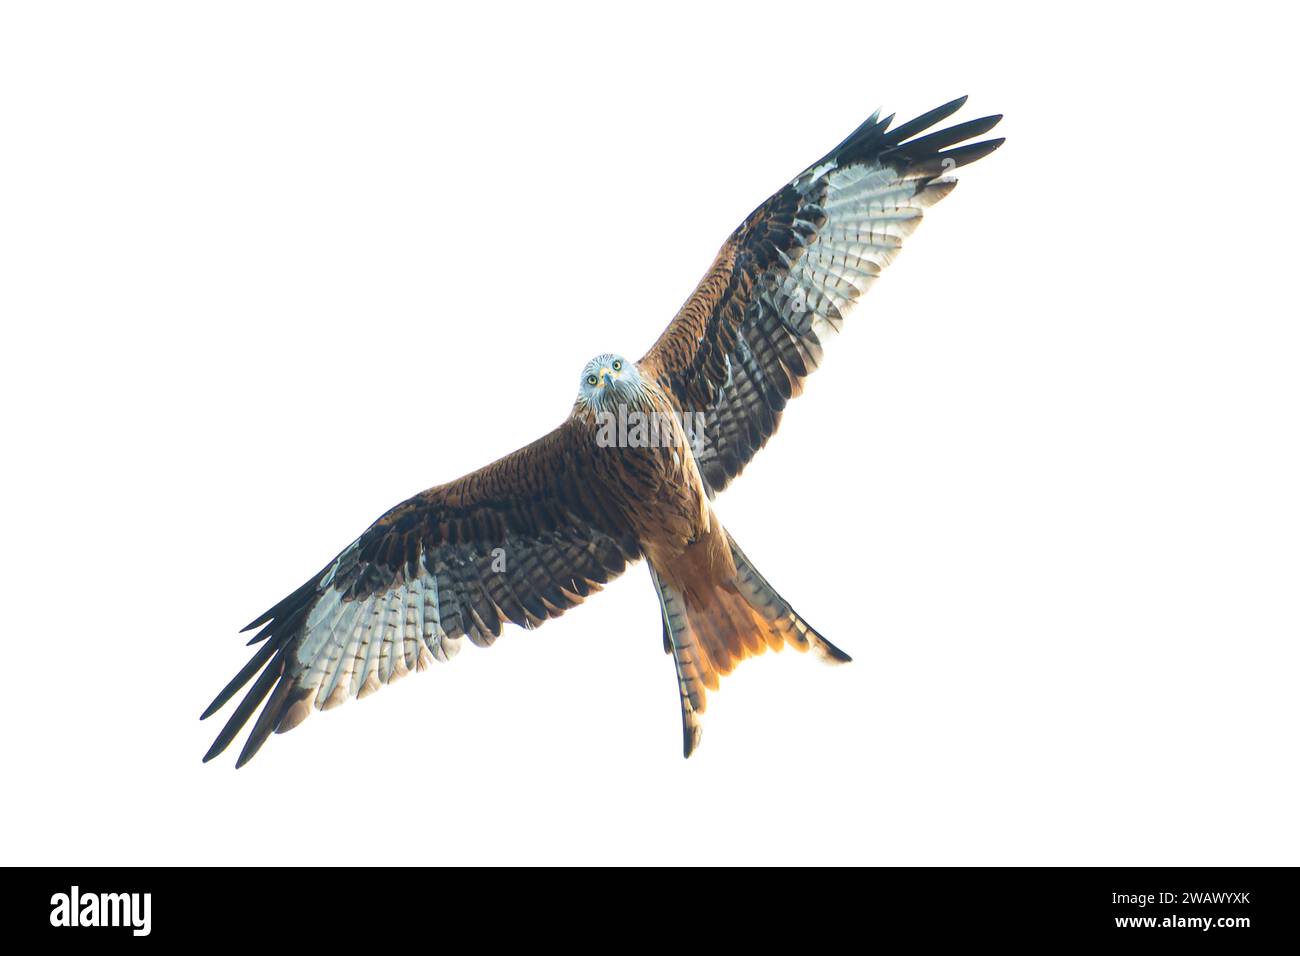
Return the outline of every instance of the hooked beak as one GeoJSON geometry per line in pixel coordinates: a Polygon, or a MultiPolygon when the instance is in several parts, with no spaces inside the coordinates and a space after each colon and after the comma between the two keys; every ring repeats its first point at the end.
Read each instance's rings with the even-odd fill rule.
{"type": "Polygon", "coordinates": [[[608,383],[613,381],[615,377],[609,368],[602,368],[599,374],[600,378],[599,387],[605,387],[608,383]]]}

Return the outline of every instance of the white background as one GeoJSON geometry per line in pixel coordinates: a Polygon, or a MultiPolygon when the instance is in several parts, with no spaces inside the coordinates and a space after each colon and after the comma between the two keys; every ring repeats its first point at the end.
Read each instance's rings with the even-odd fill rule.
{"type": "Polygon", "coordinates": [[[853,2],[551,11],[421,4],[7,4],[0,25],[0,244],[4,408],[3,861],[11,863],[827,863],[1272,864],[1300,862],[1297,755],[1299,508],[1293,33],[1259,6],[908,7],[853,2]],[[567,414],[585,360],[606,349],[639,356],[666,324],[733,226],[880,105],[906,119],[964,92],[972,99],[958,119],[1004,111],[1004,149],[968,169],[857,311],[769,447],[718,503],[720,516],[766,576],[856,662],[835,670],[790,652],[744,664],[710,700],[701,750],[682,760],[676,684],[647,574],[639,565],[585,606],[533,634],[520,631],[273,738],[247,769],[199,760],[221,721],[196,716],[248,656],[236,629],[301,582],[398,499],[460,475],[540,435],[567,414]]]}

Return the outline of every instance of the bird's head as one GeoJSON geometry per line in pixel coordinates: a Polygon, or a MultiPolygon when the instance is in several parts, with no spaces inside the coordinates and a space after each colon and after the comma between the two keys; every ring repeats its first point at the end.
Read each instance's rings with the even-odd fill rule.
{"type": "Polygon", "coordinates": [[[620,355],[609,353],[593,358],[583,369],[578,397],[579,403],[598,411],[612,408],[636,399],[642,389],[642,381],[636,364],[625,359],[620,355]]]}

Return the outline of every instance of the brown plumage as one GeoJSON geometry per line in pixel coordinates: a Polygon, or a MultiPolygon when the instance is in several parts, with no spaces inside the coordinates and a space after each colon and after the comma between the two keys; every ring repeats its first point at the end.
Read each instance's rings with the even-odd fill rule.
{"type": "Polygon", "coordinates": [[[507,622],[530,629],[578,604],[640,557],[646,558],[660,601],[665,651],[673,656],[679,683],[685,755],[697,746],[707,693],[745,657],[790,645],[838,663],[850,659],[807,624],[754,568],[716,517],[711,499],[737,476],[778,427],[784,407],[819,363],[823,345],[919,222],[923,209],[946,196],[955,184],[946,174],[995,150],[1002,139],[966,143],[990,130],[1001,117],[991,116],[919,136],[962,106],[963,97],[894,129],[873,115],[838,146],[759,206],[728,239],[705,277],[649,352],[637,364],[609,354],[589,362],[575,406],[561,426],[528,446],[456,481],[429,489],[388,511],[317,574],[249,625],[261,647],[201,716],[208,717],[254,681],[203,759],[220,754],[261,706],[237,764],[250,760],[271,733],[292,729],[314,709],[327,709],[456,653],[464,639],[490,646],[507,622]],[[612,440],[611,422],[619,417],[658,423],[652,438],[634,428],[612,440]]]}

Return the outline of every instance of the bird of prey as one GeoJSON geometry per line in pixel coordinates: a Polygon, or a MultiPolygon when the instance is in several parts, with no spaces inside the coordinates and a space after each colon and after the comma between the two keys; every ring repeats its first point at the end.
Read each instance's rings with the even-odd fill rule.
{"type": "Polygon", "coordinates": [[[680,696],[684,756],[698,746],[707,693],[744,658],[788,645],[838,663],[851,659],[807,623],[760,574],[719,520],[712,503],[776,431],[784,409],[822,359],[823,346],[920,222],[925,209],[947,196],[956,183],[949,173],[994,151],[1003,139],[979,139],[1001,120],[996,114],[927,133],[963,106],[964,96],[898,126],[876,114],[755,209],[725,241],[708,271],[660,337],[639,361],[604,353],[585,365],[570,414],[556,429],[526,447],[457,480],[428,489],[390,509],[311,578],[248,625],[261,647],[201,716],[211,716],[253,681],[203,760],[220,755],[262,705],[236,764],[251,760],[270,735],[297,727],[313,709],[327,709],[457,653],[465,639],[490,646],[508,622],[530,629],[573,608],[638,559],[645,558],[661,609],[663,647],[673,660],[680,696]]]}

